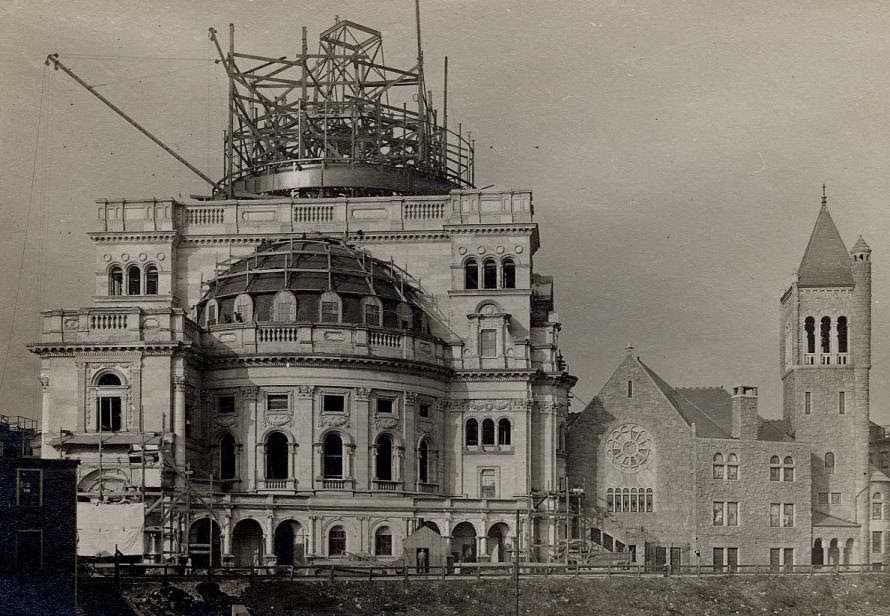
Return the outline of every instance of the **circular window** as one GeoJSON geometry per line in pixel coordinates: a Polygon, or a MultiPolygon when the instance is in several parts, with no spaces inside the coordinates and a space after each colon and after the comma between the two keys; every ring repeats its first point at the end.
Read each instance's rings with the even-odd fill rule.
{"type": "Polygon", "coordinates": [[[651,437],[646,430],[635,424],[625,424],[612,431],[607,440],[607,454],[612,463],[621,469],[628,470],[639,469],[650,462],[653,446],[651,437]]]}

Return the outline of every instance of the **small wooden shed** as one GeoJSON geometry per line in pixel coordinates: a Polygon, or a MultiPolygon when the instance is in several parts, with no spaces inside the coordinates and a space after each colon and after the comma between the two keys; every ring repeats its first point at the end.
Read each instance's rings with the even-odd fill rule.
{"type": "Polygon", "coordinates": [[[431,569],[446,566],[448,554],[447,545],[447,539],[427,526],[422,526],[403,541],[403,547],[405,562],[410,567],[417,567],[417,554],[422,549],[426,549],[428,556],[427,564],[431,569]]]}

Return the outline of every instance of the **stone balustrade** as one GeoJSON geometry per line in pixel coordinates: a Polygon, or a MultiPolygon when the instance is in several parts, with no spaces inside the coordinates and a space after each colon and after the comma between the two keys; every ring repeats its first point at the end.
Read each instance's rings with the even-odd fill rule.
{"type": "Polygon", "coordinates": [[[432,337],[419,335],[409,331],[384,329],[355,324],[319,323],[229,323],[210,326],[202,338],[202,347],[205,352],[218,355],[239,354],[303,354],[307,355],[328,354],[400,359],[447,367],[451,365],[451,350],[444,342],[432,337]]]}
{"type": "Polygon", "coordinates": [[[233,200],[204,203],[196,201],[97,201],[97,232],[114,232],[179,231],[183,235],[212,235],[238,233],[348,233],[360,230],[364,233],[413,230],[429,230],[457,224],[491,224],[530,223],[532,219],[532,197],[529,191],[489,191],[467,190],[432,196],[301,199],[273,198],[258,200],[233,200]]]}
{"type": "Polygon", "coordinates": [[[79,310],[49,310],[41,313],[42,325],[39,344],[131,343],[189,342],[198,340],[198,327],[185,316],[184,311],[173,309],[146,309],[134,306],[130,307],[98,307],[79,310]]]}

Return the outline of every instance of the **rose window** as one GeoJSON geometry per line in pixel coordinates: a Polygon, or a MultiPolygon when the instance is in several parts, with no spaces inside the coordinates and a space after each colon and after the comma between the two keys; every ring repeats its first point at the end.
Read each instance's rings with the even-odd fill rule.
{"type": "Polygon", "coordinates": [[[612,463],[622,469],[628,470],[637,469],[645,465],[650,461],[652,450],[652,439],[646,430],[634,424],[625,424],[612,431],[607,440],[607,453],[612,463]]]}

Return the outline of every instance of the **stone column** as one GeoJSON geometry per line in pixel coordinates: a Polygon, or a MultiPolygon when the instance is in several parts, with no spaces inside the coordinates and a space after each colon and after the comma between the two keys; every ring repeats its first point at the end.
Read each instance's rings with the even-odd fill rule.
{"type": "Polygon", "coordinates": [[[41,425],[43,429],[41,432],[41,455],[45,458],[58,458],[63,457],[64,445],[64,436],[60,435],[60,442],[58,450],[48,444],[49,434],[48,430],[50,426],[50,398],[49,394],[50,378],[42,374],[39,378],[41,389],[41,425]]]}
{"type": "Polygon", "coordinates": [[[405,447],[399,446],[395,447],[393,452],[394,456],[393,462],[394,466],[392,476],[393,481],[402,481],[402,469],[405,447]]]}
{"type": "Polygon", "coordinates": [[[234,557],[231,551],[231,535],[232,531],[231,516],[231,512],[227,511],[223,517],[223,521],[221,527],[221,563],[225,566],[232,566],[234,559],[234,557]]]}
{"type": "Polygon", "coordinates": [[[265,478],[266,446],[265,442],[256,442],[254,449],[256,481],[256,488],[265,488],[265,478]]]}
{"type": "Polygon", "coordinates": [[[263,565],[270,566],[277,564],[277,558],[274,552],[274,527],[273,512],[268,509],[266,516],[266,528],[264,532],[265,545],[265,549],[263,557],[263,565]]]}
{"type": "MultiPolygon", "coordinates": [[[[417,393],[408,391],[404,395],[404,406],[401,417],[401,426],[404,447],[399,448],[397,455],[397,464],[394,479],[398,481],[404,481],[404,489],[415,490],[418,480],[418,442],[416,425],[419,399],[417,393]]],[[[431,414],[435,412],[431,408],[431,414]]]]}
{"type": "Polygon", "coordinates": [[[308,556],[317,556],[321,554],[318,549],[319,543],[318,537],[319,531],[319,524],[318,520],[319,516],[315,515],[310,515],[310,526],[308,536],[309,543],[308,548],[308,556]]]}
{"type": "Polygon", "coordinates": [[[184,477],[181,473],[185,470],[186,460],[186,431],[185,398],[186,378],[182,375],[175,375],[173,378],[174,392],[174,407],[173,411],[174,419],[175,449],[175,464],[179,472],[177,474],[177,482],[180,486],[184,485],[184,477]]]}
{"type": "Polygon", "coordinates": [[[294,490],[296,490],[298,484],[295,471],[296,467],[298,447],[298,444],[294,442],[290,442],[289,445],[288,470],[288,478],[294,490]]]}
{"type": "MultiPolygon", "coordinates": [[[[356,489],[371,489],[371,484],[370,478],[373,473],[371,466],[371,456],[366,456],[364,452],[370,452],[369,434],[372,417],[369,401],[371,390],[365,387],[359,387],[354,390],[354,411],[352,415],[355,423],[355,446],[358,452],[362,452],[362,460],[356,460],[356,465],[350,476],[354,476],[356,489]]],[[[344,468],[344,477],[347,472],[344,468]]],[[[344,463],[346,458],[344,455],[344,463]]]]}
{"type": "Polygon", "coordinates": [[[258,391],[258,387],[248,386],[242,388],[242,398],[244,406],[246,407],[245,420],[242,425],[247,426],[246,435],[246,441],[244,445],[248,454],[247,461],[246,490],[255,490],[257,487],[257,475],[256,470],[257,464],[256,453],[257,407],[256,400],[258,391]]]}
{"type": "Polygon", "coordinates": [[[293,420],[292,419],[293,432],[298,445],[295,451],[293,476],[295,489],[299,488],[302,482],[304,489],[314,489],[314,476],[318,473],[313,456],[313,443],[316,437],[317,431],[314,407],[314,386],[300,385],[295,388],[293,420]]]}

